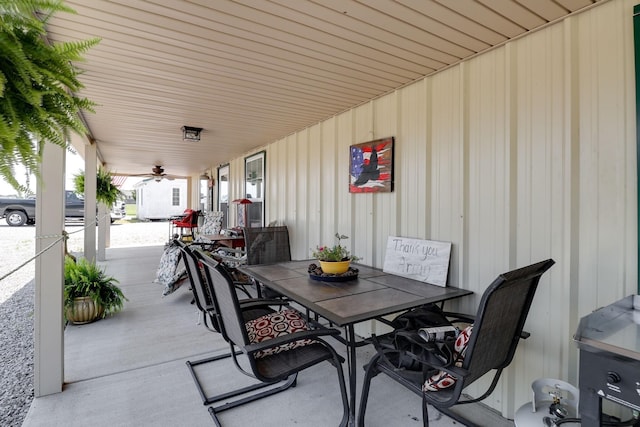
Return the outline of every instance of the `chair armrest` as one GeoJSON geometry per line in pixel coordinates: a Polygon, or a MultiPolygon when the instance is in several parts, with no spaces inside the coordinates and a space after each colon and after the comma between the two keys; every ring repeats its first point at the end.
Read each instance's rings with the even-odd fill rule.
{"type": "Polygon", "coordinates": [[[248,299],[243,299],[239,301],[241,310],[246,310],[258,308],[263,307],[288,305],[288,300],[276,299],[250,298],[246,298],[248,299]]]}
{"type": "Polygon", "coordinates": [[[322,328],[320,329],[316,329],[301,331],[277,337],[260,342],[247,345],[245,348],[248,353],[252,353],[271,348],[280,346],[280,345],[305,339],[312,339],[324,336],[333,336],[340,335],[340,331],[332,328],[322,328]]]}
{"type": "MultiPolygon", "coordinates": [[[[460,321],[470,323],[474,323],[475,319],[475,316],[461,313],[453,312],[444,312],[446,317],[453,322],[460,321]]],[[[525,339],[529,338],[531,334],[528,332],[523,330],[520,334],[520,339],[525,339]]]]}
{"type": "Polygon", "coordinates": [[[468,323],[474,323],[475,319],[474,315],[467,314],[455,312],[443,312],[444,315],[450,320],[454,322],[456,321],[460,321],[468,323]]]}
{"type": "Polygon", "coordinates": [[[223,261],[227,261],[235,263],[243,264],[247,262],[247,255],[243,252],[238,250],[228,251],[225,249],[216,248],[213,255],[219,258],[223,261]],[[240,256],[232,255],[233,254],[241,255],[240,256]]]}
{"type": "Polygon", "coordinates": [[[438,368],[454,377],[457,380],[462,380],[471,373],[470,372],[470,371],[466,369],[452,365],[451,366],[445,367],[440,367],[438,368]]]}
{"type": "MultiPolygon", "coordinates": [[[[228,247],[228,246],[221,245],[216,248],[217,252],[218,251],[243,255],[245,254],[245,250],[244,249],[228,247]]],[[[221,255],[219,256],[223,256],[225,255],[221,255]]]]}
{"type": "Polygon", "coordinates": [[[215,244],[215,242],[207,239],[199,235],[197,238],[201,240],[196,240],[189,242],[189,246],[195,246],[193,245],[204,246],[211,246],[215,244]]]}

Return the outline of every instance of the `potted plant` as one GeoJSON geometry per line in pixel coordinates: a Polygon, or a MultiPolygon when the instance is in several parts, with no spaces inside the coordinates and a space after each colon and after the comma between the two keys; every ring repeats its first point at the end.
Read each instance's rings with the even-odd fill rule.
{"type": "Polygon", "coordinates": [[[332,247],[326,246],[317,246],[315,250],[312,251],[312,256],[317,259],[320,263],[321,268],[324,273],[333,274],[342,274],[348,271],[351,262],[359,260],[360,258],[351,254],[347,249],[347,248],[341,245],[341,240],[348,239],[348,236],[342,235],[336,232],[335,236],[338,241],[338,244],[332,247]]]}
{"type": "MultiPolygon", "coordinates": [[[[124,194],[113,184],[112,177],[110,172],[100,167],[96,174],[97,185],[96,186],[96,201],[104,203],[107,207],[112,207],[120,198],[124,198],[124,194]]],[[[80,194],[84,194],[85,186],[85,175],[83,171],[73,176],[75,192],[80,194]]]]}
{"type": "Polygon", "coordinates": [[[51,43],[47,37],[47,23],[56,12],[75,12],[63,3],[41,0],[24,0],[16,2],[0,2],[0,33],[3,37],[3,47],[0,52],[0,177],[19,191],[29,190],[17,181],[14,166],[21,165],[40,179],[40,167],[42,150],[45,143],[52,143],[67,149],[71,131],[84,136],[87,131],[80,112],[93,112],[94,103],[87,99],[76,95],[81,92],[83,85],[79,80],[82,70],[75,65],[81,60],[84,53],[99,42],[98,37],[88,40],[51,43]]]}
{"type": "Polygon", "coordinates": [[[83,258],[75,262],[71,257],[66,257],[64,273],[64,313],[66,320],[76,324],[88,323],[119,311],[123,308],[123,303],[127,300],[120,288],[115,285],[119,281],[111,276],[106,275],[104,271],[94,263],[83,258]]]}

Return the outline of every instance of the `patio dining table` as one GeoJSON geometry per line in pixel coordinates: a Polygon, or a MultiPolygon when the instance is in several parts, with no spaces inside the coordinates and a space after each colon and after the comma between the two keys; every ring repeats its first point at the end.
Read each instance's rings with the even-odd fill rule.
{"type": "Polygon", "coordinates": [[[221,234],[203,234],[202,237],[209,241],[218,243],[222,245],[227,246],[231,248],[243,248],[245,245],[244,236],[232,236],[221,234]]]}
{"type": "Polygon", "coordinates": [[[442,287],[384,272],[382,270],[357,264],[353,265],[359,271],[356,279],[341,282],[312,279],[308,272],[308,265],[316,260],[306,260],[264,265],[240,266],[239,270],[253,277],[265,286],[285,296],[337,326],[344,328],[347,351],[347,360],[349,384],[350,424],[354,424],[356,400],[356,348],[364,341],[356,339],[354,328],[355,324],[411,309],[429,303],[439,303],[471,294],[471,291],[449,286],[442,287]]]}

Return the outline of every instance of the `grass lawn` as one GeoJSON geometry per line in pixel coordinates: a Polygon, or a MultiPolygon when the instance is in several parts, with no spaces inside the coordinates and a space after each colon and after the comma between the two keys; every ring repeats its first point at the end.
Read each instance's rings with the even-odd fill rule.
{"type": "Polygon", "coordinates": [[[125,204],[125,213],[127,217],[135,218],[137,215],[137,208],[136,204],[125,204]]]}

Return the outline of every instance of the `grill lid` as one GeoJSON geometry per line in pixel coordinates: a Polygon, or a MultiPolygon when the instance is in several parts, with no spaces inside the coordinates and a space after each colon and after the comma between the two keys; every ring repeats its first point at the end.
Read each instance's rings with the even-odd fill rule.
{"type": "Polygon", "coordinates": [[[581,319],[574,338],[579,348],[585,350],[595,352],[609,352],[636,360],[640,360],[640,295],[630,295],[608,306],[600,308],[581,319]]]}

